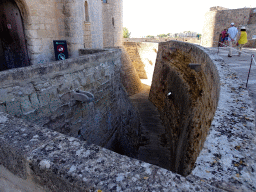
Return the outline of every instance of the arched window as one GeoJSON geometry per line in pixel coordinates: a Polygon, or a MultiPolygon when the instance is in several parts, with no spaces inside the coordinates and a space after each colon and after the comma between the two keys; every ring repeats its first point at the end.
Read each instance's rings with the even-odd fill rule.
{"type": "Polygon", "coordinates": [[[88,7],[88,3],[89,2],[85,1],[85,6],[84,4],[85,8],[85,21],[88,22],[89,22],[89,14],[88,7]]]}
{"type": "Polygon", "coordinates": [[[114,28],[115,26],[114,17],[112,17],[112,24],[114,28]]]}

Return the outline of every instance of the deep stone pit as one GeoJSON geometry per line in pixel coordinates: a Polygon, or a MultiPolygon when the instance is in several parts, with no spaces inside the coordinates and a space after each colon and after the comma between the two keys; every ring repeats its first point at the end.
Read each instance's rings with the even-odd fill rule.
{"type": "Polygon", "coordinates": [[[121,61],[121,50],[117,49],[107,49],[103,50],[80,50],[81,57],[73,59],[15,69],[1,72],[0,107],[1,111],[11,114],[43,127],[49,128],[55,131],[95,144],[131,157],[136,157],[139,143],[139,136],[140,132],[139,123],[137,112],[131,104],[128,98],[120,79],[121,61]]]}
{"type": "MultiPolygon", "coordinates": [[[[133,64],[139,75],[142,69],[148,69],[153,67],[155,71],[147,72],[153,74],[152,84],[149,96],[150,101],[157,107],[163,124],[165,128],[155,126],[155,129],[142,127],[142,139],[144,142],[143,151],[149,151],[148,154],[139,154],[140,159],[155,164],[183,175],[187,175],[193,170],[196,159],[202,148],[217,107],[219,92],[219,80],[218,73],[211,59],[206,55],[202,49],[194,45],[175,41],[155,43],[139,43],[129,42],[123,43],[132,60],[133,64]],[[152,61],[152,54],[154,50],[158,50],[155,59],[152,61]],[[140,68],[137,67],[139,62],[140,68]],[[152,62],[148,62],[150,58],[152,62]],[[153,149],[148,148],[152,146],[153,149]],[[158,158],[165,158],[161,160],[158,158]],[[154,134],[157,136],[152,136],[154,134]]],[[[145,124],[149,121],[145,119],[145,124]]]]}
{"type": "MultiPolygon", "coordinates": [[[[142,141],[139,115],[129,99],[121,80],[120,74],[121,66],[121,49],[110,49],[97,52],[80,51],[81,57],[52,63],[33,66],[1,72],[1,83],[0,110],[29,121],[33,123],[85,141],[89,144],[93,143],[124,155],[137,158],[142,141]],[[87,91],[94,96],[94,100],[86,102],[74,99],[71,94],[87,91]]],[[[196,159],[206,138],[218,102],[219,86],[218,74],[210,58],[199,48],[192,45],[173,42],[159,43],[152,85],[150,93],[150,99],[159,110],[165,131],[159,139],[163,142],[159,148],[167,151],[164,156],[164,160],[160,161],[157,165],[186,176],[192,171],[196,159]],[[188,66],[192,63],[197,63],[201,64],[201,70],[197,71],[188,66]]],[[[153,156],[158,154],[149,154],[153,156]]]]}
{"type": "MultiPolygon", "coordinates": [[[[171,190],[180,191],[220,191],[224,190],[243,191],[254,190],[255,166],[254,150],[255,140],[255,129],[253,109],[247,91],[242,86],[238,79],[234,78],[233,74],[220,58],[199,46],[178,42],[166,42],[166,44],[159,44],[159,48],[154,79],[157,77],[163,56],[174,54],[173,50],[177,50],[177,54],[189,56],[194,59],[191,63],[201,64],[201,69],[204,73],[207,81],[206,87],[210,90],[213,100],[213,104],[217,102],[219,89],[218,70],[221,76],[221,93],[220,102],[204,146],[196,162],[196,167],[191,174],[185,177],[168,170],[116,153],[101,147],[73,137],[59,133],[45,127],[13,117],[12,111],[6,114],[7,107],[8,99],[25,93],[29,94],[29,89],[19,89],[13,85],[29,86],[23,81],[39,74],[41,68],[44,76],[49,71],[55,73],[59,70],[72,69],[75,65],[76,70],[82,65],[103,63],[107,60],[118,64],[112,59],[121,56],[115,51],[105,52],[101,57],[93,55],[71,60],[67,62],[56,62],[55,68],[51,64],[36,66],[32,66],[32,72],[24,69],[12,70],[7,73],[1,73],[1,104],[0,110],[5,112],[0,114],[0,163],[16,175],[24,179],[31,179],[47,189],[55,191],[84,191],[92,189],[106,191],[114,190],[125,191],[131,190],[136,191],[146,190],[151,191],[171,190]],[[243,158],[243,167],[238,166],[232,162],[238,162],[243,158]],[[2,102],[4,94],[7,102],[2,102]],[[240,117],[246,117],[241,123],[240,117]],[[231,128],[229,122],[233,125],[231,128]]],[[[26,112],[24,105],[19,105],[17,112],[26,112]]],[[[88,88],[83,90],[93,94],[96,102],[97,94],[88,88]]],[[[202,126],[202,132],[207,134],[208,128],[202,126]]],[[[185,149],[184,156],[180,160],[189,153],[185,149]]],[[[67,75],[71,73],[67,70],[67,75]]]]}
{"type": "Polygon", "coordinates": [[[160,43],[157,60],[156,64],[149,98],[159,110],[163,123],[166,129],[162,139],[166,141],[166,148],[169,149],[169,161],[168,168],[173,171],[183,175],[188,175],[193,169],[194,164],[202,148],[207,135],[218,104],[219,90],[219,77],[216,69],[209,59],[196,47],[194,47],[190,44],[184,44],[175,42],[160,43]],[[198,65],[197,69],[193,68],[193,63],[198,65]]]}

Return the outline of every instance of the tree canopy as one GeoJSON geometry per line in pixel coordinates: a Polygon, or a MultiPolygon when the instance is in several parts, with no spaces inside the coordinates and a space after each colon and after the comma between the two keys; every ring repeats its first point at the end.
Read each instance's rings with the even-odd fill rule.
{"type": "Polygon", "coordinates": [[[170,36],[170,33],[166,34],[162,34],[156,35],[161,38],[168,37],[170,36]]]}
{"type": "Polygon", "coordinates": [[[129,32],[129,30],[125,27],[123,27],[123,38],[130,38],[131,32],[129,32]]]}

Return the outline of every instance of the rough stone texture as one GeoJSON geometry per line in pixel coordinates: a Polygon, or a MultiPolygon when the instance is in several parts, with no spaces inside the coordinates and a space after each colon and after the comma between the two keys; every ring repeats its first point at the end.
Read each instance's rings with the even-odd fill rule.
{"type": "MultiPolygon", "coordinates": [[[[214,7],[214,9],[212,9],[208,12],[205,15],[205,19],[204,23],[202,41],[202,45],[207,47],[216,46],[218,45],[219,37],[220,33],[225,29],[227,29],[230,27],[230,23],[235,23],[235,25],[238,29],[239,32],[241,27],[241,26],[245,26],[247,30],[248,38],[249,42],[246,45],[246,47],[256,47],[256,41],[251,39],[253,35],[254,35],[256,31],[255,8],[251,8],[233,9],[218,8],[214,7]]],[[[239,33],[238,36],[239,38],[239,33]]]]}
{"type": "Polygon", "coordinates": [[[33,181],[27,180],[22,179],[12,173],[4,167],[1,164],[0,167],[0,191],[3,192],[44,192],[45,190],[41,187],[35,184],[33,181]]]}
{"type": "Polygon", "coordinates": [[[157,55],[158,51],[158,43],[154,43],[134,42],[124,42],[123,44],[131,60],[133,65],[137,72],[141,80],[142,79],[147,79],[151,80],[152,78],[156,60],[157,55]]]}
{"type": "MultiPolygon", "coordinates": [[[[246,89],[243,88],[240,81],[223,61],[220,57],[213,55],[206,49],[200,48],[201,51],[196,56],[204,61],[206,54],[216,66],[220,77],[220,93],[219,102],[210,131],[203,148],[196,162],[196,166],[192,173],[186,178],[165,169],[118,154],[111,151],[79,139],[64,135],[44,127],[39,126],[14,117],[10,114],[0,113],[0,164],[7,168],[12,172],[24,179],[30,179],[36,183],[44,186],[52,191],[95,191],[99,190],[106,191],[255,191],[255,145],[256,147],[254,116],[251,100],[246,89]]],[[[175,42],[176,46],[180,44],[179,49],[186,51],[190,46],[196,50],[199,48],[192,45],[175,42]]],[[[7,76],[11,79],[17,76],[7,76]]],[[[26,73],[22,75],[35,75],[26,73]]]]}
{"type": "Polygon", "coordinates": [[[91,30],[91,26],[89,22],[84,22],[84,48],[92,48],[92,43],[91,30]]]}
{"type": "Polygon", "coordinates": [[[123,84],[129,96],[137,93],[142,89],[142,86],[141,81],[137,72],[133,65],[131,60],[128,54],[124,48],[125,47],[122,47],[122,51],[121,62],[122,62],[121,73],[122,84],[123,84]]]}
{"type": "MultiPolygon", "coordinates": [[[[245,88],[247,74],[240,74],[243,72],[233,72],[245,67],[248,72],[249,65],[246,66],[246,62],[241,61],[243,58],[233,58],[233,61],[227,57],[228,51],[225,49],[225,59],[230,61],[226,63],[221,57],[216,54],[217,50],[215,49],[214,51],[206,50],[214,61],[219,72],[221,86],[219,103],[210,130],[203,148],[195,164],[195,168],[192,172],[192,175],[195,175],[206,180],[214,185],[227,191],[256,191],[256,176],[255,172],[256,166],[256,139],[255,118],[252,100],[248,93],[248,89],[245,88]],[[240,79],[241,75],[244,79],[240,79]]],[[[251,76],[251,82],[255,81],[251,76]]]]}
{"type": "Polygon", "coordinates": [[[69,0],[32,0],[34,1],[26,0],[15,0],[21,12],[24,24],[24,31],[31,64],[36,64],[45,63],[55,60],[53,45],[53,40],[67,40],[69,56],[74,57],[78,56],[78,50],[82,48],[87,48],[102,49],[104,41],[104,47],[114,47],[121,46],[122,36],[122,0],[109,0],[107,4],[102,3],[102,0],[86,0],[86,4],[84,0],[71,1],[69,0]],[[112,25],[112,17],[114,20],[114,25],[112,25]]]}
{"type": "Polygon", "coordinates": [[[193,168],[194,163],[202,148],[217,106],[219,94],[219,79],[217,71],[211,59],[207,56],[201,48],[191,44],[171,41],[172,42],[160,43],[159,47],[158,55],[149,97],[152,102],[157,106],[166,129],[164,134],[167,141],[166,148],[169,149],[169,169],[184,175],[188,175],[193,168]],[[189,67],[189,63],[201,63],[201,71],[197,72],[189,67]]]}
{"type": "Polygon", "coordinates": [[[111,47],[122,46],[123,26],[123,0],[107,0],[107,3],[102,3],[102,11],[103,39],[103,47],[111,47]]]}
{"type": "Polygon", "coordinates": [[[170,171],[150,164],[121,155],[87,142],[55,132],[49,129],[28,124],[21,119],[14,118],[10,115],[1,113],[0,126],[1,133],[0,140],[0,150],[1,158],[1,164],[16,175],[20,175],[23,179],[32,181],[37,185],[43,186],[46,191],[59,191],[63,192],[68,191],[95,191],[99,190],[106,191],[168,191],[172,190],[177,191],[222,191],[206,183],[201,183],[193,184],[194,182],[170,171]],[[12,165],[19,165],[16,170],[12,165]],[[24,169],[19,168],[24,167],[24,169]]]}
{"type": "MultiPolygon", "coordinates": [[[[78,137],[87,141],[130,156],[136,156],[136,151],[138,146],[139,122],[136,111],[133,107],[128,99],[127,94],[121,82],[121,50],[115,49],[108,49],[92,54],[87,54],[76,59],[70,59],[62,61],[16,69],[1,72],[1,84],[0,82],[1,92],[0,101],[4,109],[10,114],[51,129],[74,137],[78,137]],[[85,102],[80,101],[74,97],[74,93],[86,91],[93,94],[94,98],[85,102]]],[[[89,51],[87,50],[80,50],[81,55],[89,51]]],[[[90,49],[91,53],[99,51],[90,49]]]]}

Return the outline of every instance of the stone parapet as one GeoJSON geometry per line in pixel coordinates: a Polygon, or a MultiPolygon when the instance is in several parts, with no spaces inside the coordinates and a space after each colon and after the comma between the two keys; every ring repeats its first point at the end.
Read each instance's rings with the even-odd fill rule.
{"type": "Polygon", "coordinates": [[[159,110],[163,123],[166,129],[167,148],[170,148],[170,160],[169,167],[170,169],[183,175],[188,175],[191,171],[196,160],[203,146],[205,140],[217,107],[219,95],[220,83],[217,69],[209,56],[199,47],[192,44],[175,41],[166,42],[160,43],[149,98],[159,110]],[[201,71],[196,71],[190,68],[190,63],[196,63],[201,65],[201,71]]]}
{"type": "Polygon", "coordinates": [[[138,75],[139,75],[140,79],[149,79],[151,82],[152,78],[154,69],[157,55],[158,51],[158,43],[151,42],[123,42],[124,47],[126,50],[131,60],[133,65],[136,70],[138,75]]]}
{"type": "Polygon", "coordinates": [[[71,136],[80,138],[116,151],[114,143],[119,143],[119,149],[126,148],[130,148],[127,155],[136,156],[136,149],[138,146],[139,122],[136,111],[133,107],[128,99],[126,91],[123,87],[120,74],[122,66],[121,61],[121,51],[118,49],[107,49],[103,50],[80,50],[81,57],[59,61],[46,64],[41,64],[24,68],[19,68],[1,72],[0,93],[1,91],[0,102],[1,110],[17,117],[20,117],[34,123],[71,136]],[[82,102],[74,99],[74,93],[85,92],[92,93],[94,99],[89,102],[82,102]],[[123,145],[128,142],[127,146],[123,145]],[[122,130],[122,134],[118,131],[122,130]]]}

